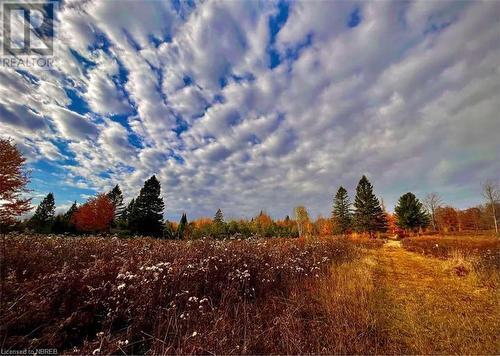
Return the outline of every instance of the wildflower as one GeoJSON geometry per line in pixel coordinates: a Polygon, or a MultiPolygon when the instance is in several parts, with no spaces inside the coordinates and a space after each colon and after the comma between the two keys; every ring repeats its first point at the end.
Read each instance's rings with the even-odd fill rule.
{"type": "Polygon", "coordinates": [[[191,337],[195,337],[197,335],[197,331],[194,331],[191,336],[191,337]]]}

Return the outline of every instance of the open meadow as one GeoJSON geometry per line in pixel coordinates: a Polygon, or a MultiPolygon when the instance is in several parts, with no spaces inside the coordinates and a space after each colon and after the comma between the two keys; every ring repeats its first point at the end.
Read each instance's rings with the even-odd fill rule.
{"type": "Polygon", "coordinates": [[[499,275],[500,242],[496,239],[465,237],[419,237],[396,241],[339,238],[305,239],[285,239],[168,241],[145,238],[125,239],[106,237],[89,237],[81,238],[20,234],[7,236],[7,278],[2,289],[1,341],[3,350],[29,348],[57,348],[60,353],[91,354],[135,354],[142,353],[167,354],[287,354],[450,353],[498,354],[500,350],[498,328],[500,324],[499,275]]]}

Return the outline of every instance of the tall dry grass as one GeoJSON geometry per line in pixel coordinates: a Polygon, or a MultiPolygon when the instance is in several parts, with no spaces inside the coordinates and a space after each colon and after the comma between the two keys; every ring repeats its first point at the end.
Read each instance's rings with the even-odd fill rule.
{"type": "Polygon", "coordinates": [[[121,240],[92,237],[79,239],[20,235],[7,237],[7,287],[2,296],[7,306],[0,316],[2,349],[56,347],[61,352],[114,354],[121,353],[201,354],[322,353],[362,353],[377,349],[377,341],[366,343],[362,336],[376,334],[369,311],[372,300],[372,290],[366,274],[352,262],[361,256],[359,250],[343,239],[324,239],[320,241],[284,240],[167,242],[148,239],[121,240]]]}
{"type": "Polygon", "coordinates": [[[494,289],[500,287],[500,239],[492,237],[464,236],[425,236],[423,237],[408,238],[403,240],[403,247],[407,250],[429,256],[437,257],[446,260],[446,265],[459,276],[465,277],[473,272],[482,284],[494,289]]]}

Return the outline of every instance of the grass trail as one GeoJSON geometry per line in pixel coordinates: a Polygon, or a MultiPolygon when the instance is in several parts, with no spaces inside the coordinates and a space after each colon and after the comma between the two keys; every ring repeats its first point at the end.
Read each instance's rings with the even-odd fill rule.
{"type": "Polygon", "coordinates": [[[374,281],[376,297],[375,316],[378,326],[388,339],[386,353],[453,354],[500,354],[500,294],[498,290],[482,286],[478,276],[473,272],[460,277],[449,261],[428,257],[407,251],[396,241],[390,241],[381,248],[373,251],[376,262],[374,268],[374,281]]]}

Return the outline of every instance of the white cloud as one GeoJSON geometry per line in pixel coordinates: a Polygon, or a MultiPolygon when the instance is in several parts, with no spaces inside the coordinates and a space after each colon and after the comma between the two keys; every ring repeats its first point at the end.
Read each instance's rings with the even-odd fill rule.
{"type": "Polygon", "coordinates": [[[370,174],[378,194],[384,196],[389,209],[400,194],[412,189],[418,192],[443,190],[452,203],[459,192],[468,199],[455,201],[459,204],[478,203],[475,185],[487,177],[499,174],[497,142],[500,74],[498,30],[499,5],[495,2],[458,3],[454,2],[290,2],[288,18],[271,45],[270,17],[280,13],[276,2],[206,1],[192,7],[182,2],[178,11],[167,1],[90,1],[62,3],[59,63],[55,72],[31,71],[36,81],[12,71],[0,71],[0,129],[15,138],[33,157],[57,161],[68,154],[57,145],[64,141],[78,164],[64,166],[68,186],[104,190],[119,182],[129,197],[137,193],[144,180],[157,173],[163,185],[169,217],[186,210],[191,216],[210,215],[220,206],[232,215],[250,216],[262,208],[279,217],[291,212],[295,204],[307,204],[314,214],[328,213],[334,192],[341,183],[352,191],[362,173],[370,174]],[[270,47],[277,51],[282,64],[270,69],[270,47]],[[346,26],[355,9],[361,21],[354,28],[346,26]],[[114,114],[128,115],[128,119],[115,119],[114,114]],[[76,93],[72,102],[68,92],[76,93]]]}

